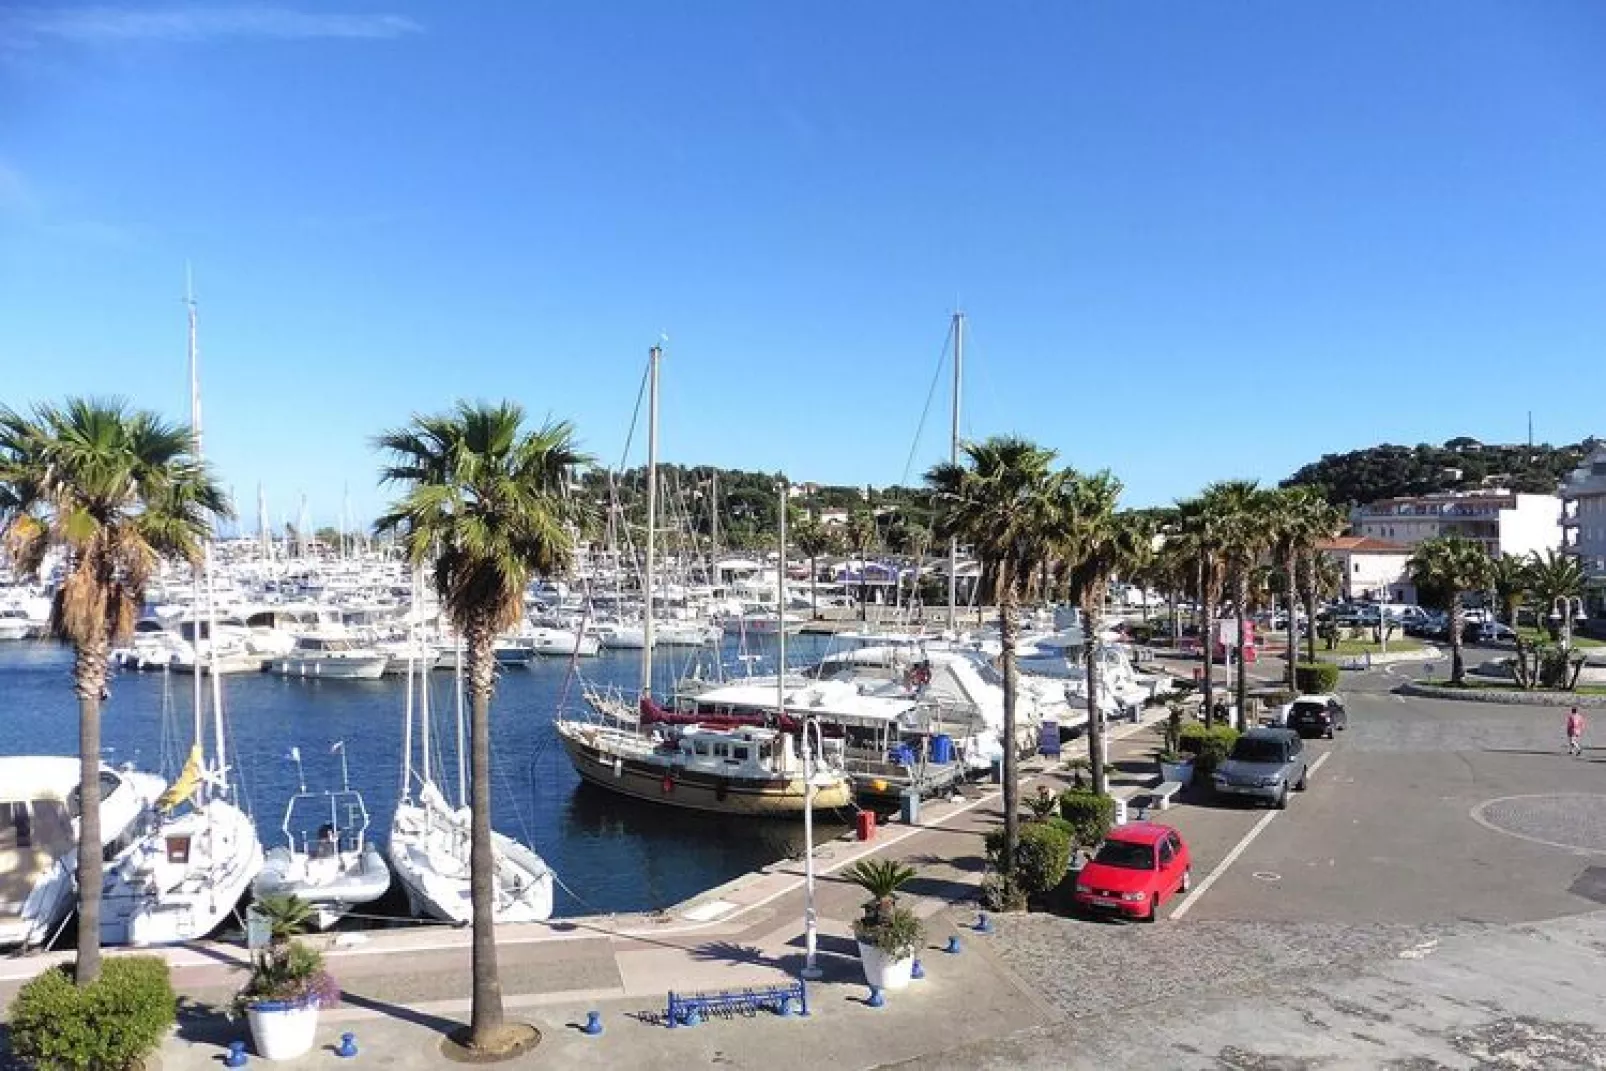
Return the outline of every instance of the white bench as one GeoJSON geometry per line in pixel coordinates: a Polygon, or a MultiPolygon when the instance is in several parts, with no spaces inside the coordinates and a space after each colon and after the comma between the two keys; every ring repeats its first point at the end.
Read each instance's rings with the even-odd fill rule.
{"type": "Polygon", "coordinates": [[[1152,801],[1153,809],[1163,811],[1169,809],[1172,798],[1184,787],[1181,781],[1164,781],[1149,791],[1149,795],[1152,801]]]}
{"type": "Polygon", "coordinates": [[[1135,785],[1110,787],[1108,791],[1115,804],[1113,825],[1120,826],[1127,824],[1129,820],[1129,802],[1138,797],[1146,795],[1152,791],[1147,786],[1135,785]]]}

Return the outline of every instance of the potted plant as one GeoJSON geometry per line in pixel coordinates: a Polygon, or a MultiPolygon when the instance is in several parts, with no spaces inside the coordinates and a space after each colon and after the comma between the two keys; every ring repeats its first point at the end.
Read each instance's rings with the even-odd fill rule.
{"type": "Polygon", "coordinates": [[[294,896],[264,897],[251,910],[270,926],[269,945],[253,955],[249,979],[233,1000],[233,1011],[246,1014],[257,1055],[270,1060],[290,1060],[309,1051],[313,1044],[320,1007],[332,1005],[339,1001],[339,989],[325,968],[323,954],[294,938],[307,929],[314,913],[310,905],[294,896]]]}
{"type": "Polygon", "coordinates": [[[1184,785],[1191,784],[1194,772],[1193,758],[1181,750],[1181,742],[1183,726],[1183,712],[1180,704],[1171,703],[1169,716],[1163,728],[1164,738],[1162,748],[1157,754],[1163,780],[1179,782],[1184,785]]]}
{"type": "Polygon", "coordinates": [[[916,870],[893,860],[863,859],[843,871],[843,876],[870,894],[863,906],[863,913],[853,926],[861,963],[868,985],[885,990],[905,989],[910,983],[913,960],[925,937],[923,925],[912,909],[899,904],[896,892],[916,876],[916,870]]]}

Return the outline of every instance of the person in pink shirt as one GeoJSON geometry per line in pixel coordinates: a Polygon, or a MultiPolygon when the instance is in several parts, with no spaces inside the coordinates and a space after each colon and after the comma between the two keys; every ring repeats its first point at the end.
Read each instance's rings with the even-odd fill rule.
{"type": "Polygon", "coordinates": [[[1581,739],[1585,726],[1585,720],[1579,711],[1577,707],[1572,707],[1567,717],[1565,726],[1568,743],[1568,751],[1571,756],[1576,757],[1582,755],[1581,739]]]}

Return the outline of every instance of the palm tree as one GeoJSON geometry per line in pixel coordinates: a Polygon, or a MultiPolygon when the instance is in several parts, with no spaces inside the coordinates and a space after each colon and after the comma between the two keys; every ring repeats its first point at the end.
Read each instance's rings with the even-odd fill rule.
{"type": "MultiPolygon", "coordinates": [[[[193,456],[191,431],[122,401],[72,398],[60,406],[39,406],[29,418],[9,409],[0,409],[0,522],[6,549],[22,576],[37,577],[47,555],[55,549],[65,553],[65,575],[52,597],[51,632],[75,648],[74,682],[79,708],[80,783],[84,786],[98,785],[101,755],[100,706],[106,695],[109,649],[130,634],[150,577],[162,558],[200,563],[213,518],[229,515],[227,499],[207,468],[193,456]]],[[[78,942],[75,978],[83,986],[100,974],[100,899],[103,882],[103,854],[97,849],[77,853],[78,942]]],[[[83,791],[78,842],[96,847],[102,842],[99,793],[83,791]]]]}
{"type": "Polygon", "coordinates": [[[1016,726],[1017,662],[1016,602],[1044,557],[1054,504],[1051,469],[1056,452],[1017,437],[993,437],[983,442],[964,444],[965,464],[943,463],[932,468],[924,478],[936,494],[936,536],[943,541],[952,538],[970,546],[992,582],[999,618],[1003,680],[1004,812],[1005,842],[1002,858],[1006,885],[1012,881],[1019,835],[1018,771],[1019,749],[1016,726]]]}
{"type": "Polygon", "coordinates": [[[1490,558],[1478,544],[1456,535],[1447,535],[1426,540],[1418,545],[1408,564],[1412,581],[1419,591],[1441,591],[1447,593],[1452,659],[1451,683],[1458,685],[1464,682],[1465,670],[1462,651],[1462,599],[1465,592],[1487,590],[1493,568],[1490,558]]]}
{"type": "Polygon", "coordinates": [[[555,575],[570,564],[575,531],[589,519],[590,504],[581,496],[567,494],[570,470],[591,461],[576,448],[572,425],[552,422],[530,432],[523,427],[524,411],[513,401],[495,404],[459,402],[452,413],[415,416],[409,426],[380,433],[374,444],[389,457],[381,481],[400,485],[403,494],[375,524],[377,533],[395,532],[414,565],[430,565],[441,605],[466,644],[468,685],[472,699],[470,773],[471,789],[472,1016],[466,1045],[479,1052],[494,1051],[505,1043],[504,1016],[494,933],[494,861],[491,832],[489,704],[494,682],[493,642],[500,632],[520,622],[524,592],[533,574],[555,575]]]}
{"type": "Polygon", "coordinates": [[[1307,618],[1306,634],[1308,662],[1316,662],[1316,609],[1318,597],[1336,595],[1340,589],[1342,577],[1337,574],[1338,563],[1320,549],[1320,543],[1337,537],[1344,530],[1344,512],[1321,497],[1311,497],[1305,501],[1307,538],[1302,545],[1303,567],[1300,571],[1307,618]]]}
{"type": "MultiPolygon", "coordinates": [[[[1247,669],[1245,661],[1248,604],[1251,574],[1263,552],[1268,548],[1270,532],[1267,494],[1252,480],[1217,481],[1207,487],[1201,497],[1206,511],[1214,515],[1226,576],[1232,589],[1236,630],[1234,653],[1237,661],[1234,699],[1241,725],[1247,705],[1247,669]]],[[[1213,658],[1213,642],[1209,648],[1213,658]]]]}
{"type": "Polygon", "coordinates": [[[792,540],[809,562],[810,578],[811,614],[818,619],[817,590],[817,557],[828,552],[837,544],[834,531],[813,518],[806,518],[799,521],[791,530],[792,540]]]}
{"type": "Polygon", "coordinates": [[[1105,792],[1102,713],[1099,706],[1100,650],[1098,627],[1111,578],[1129,571],[1143,560],[1153,535],[1139,516],[1115,512],[1122,484],[1106,471],[1086,477],[1068,470],[1057,478],[1058,516],[1054,550],[1068,561],[1071,586],[1081,608],[1083,623],[1090,774],[1095,793],[1105,792]]]}
{"type": "Polygon", "coordinates": [[[1549,549],[1543,557],[1536,551],[1530,552],[1525,569],[1527,589],[1532,593],[1542,614],[1553,613],[1558,601],[1582,595],[1587,579],[1587,571],[1577,558],[1549,549]]]}
{"type": "Polygon", "coordinates": [[[874,516],[869,510],[857,511],[849,518],[845,533],[847,544],[854,551],[858,561],[860,583],[859,588],[860,620],[867,621],[868,606],[867,567],[866,557],[869,549],[876,541],[877,528],[874,516]]]}
{"type": "MultiPolygon", "coordinates": [[[[1270,525],[1274,541],[1275,558],[1282,568],[1286,579],[1286,662],[1286,683],[1291,690],[1296,687],[1295,667],[1298,662],[1298,578],[1300,556],[1313,549],[1318,540],[1328,537],[1328,533],[1320,527],[1326,503],[1314,489],[1302,484],[1275,490],[1269,505],[1270,525]]],[[[1314,629],[1314,618],[1307,613],[1307,629],[1314,629]]]]}
{"type": "Polygon", "coordinates": [[[1213,665],[1215,614],[1222,591],[1224,577],[1223,548],[1218,515],[1210,509],[1201,497],[1178,502],[1178,524],[1175,538],[1180,551],[1192,559],[1201,615],[1199,626],[1199,639],[1204,668],[1202,679],[1202,705],[1208,725],[1214,721],[1214,688],[1213,665]]]}
{"type": "Polygon", "coordinates": [[[1531,589],[1531,576],[1530,569],[1532,562],[1505,552],[1491,562],[1490,582],[1492,591],[1500,607],[1502,620],[1509,626],[1515,627],[1517,608],[1531,589]]]}

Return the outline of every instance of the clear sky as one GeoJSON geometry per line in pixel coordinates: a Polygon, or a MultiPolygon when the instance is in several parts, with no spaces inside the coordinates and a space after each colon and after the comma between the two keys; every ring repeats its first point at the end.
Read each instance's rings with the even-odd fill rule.
{"type": "Polygon", "coordinates": [[[970,317],[965,434],[1018,432],[1056,447],[1077,467],[1114,469],[1135,506],[1165,502],[1225,476],[1277,479],[1322,453],[1384,441],[1519,440],[1532,408],[1539,438],[1562,442],[1598,432],[1606,314],[1606,4],[1579,2],[940,2],[936,0],[452,2],[330,0],[174,5],[0,4],[0,401],[19,406],[72,393],[113,392],[184,417],[184,262],[193,263],[200,306],[207,449],[251,520],[262,481],[276,522],[306,493],[316,520],[334,520],[345,484],[359,516],[379,503],[370,435],[461,396],[516,397],[535,415],[573,418],[590,450],[618,460],[649,344],[666,332],[662,455],[840,483],[893,483],[946,453],[946,399],[940,396],[919,444],[914,436],[956,300],[970,317]]]}

